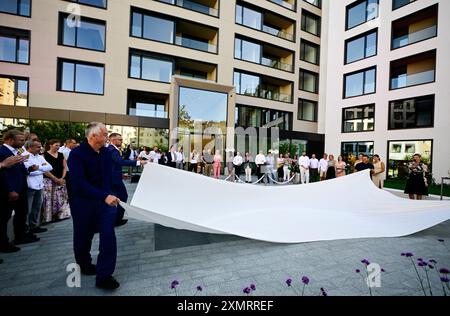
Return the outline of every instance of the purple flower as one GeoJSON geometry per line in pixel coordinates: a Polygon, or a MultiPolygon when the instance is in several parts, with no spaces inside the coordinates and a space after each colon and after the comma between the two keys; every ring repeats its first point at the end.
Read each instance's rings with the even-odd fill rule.
{"type": "Polygon", "coordinates": [[[362,261],[361,259],[361,263],[365,264],[366,265],[370,265],[370,263],[367,259],[363,259],[362,261]]]}
{"type": "Polygon", "coordinates": [[[422,261],[421,261],[419,263],[418,261],[418,266],[423,267],[428,265],[424,262],[422,261]]]}
{"type": "Polygon", "coordinates": [[[405,256],[406,254],[405,253],[401,253],[401,256],[405,256]]]}
{"type": "Polygon", "coordinates": [[[197,286],[197,291],[202,292],[200,291],[204,291],[203,290],[202,286],[198,285],[200,286],[197,286]]]}
{"type": "Polygon", "coordinates": [[[450,272],[447,268],[442,268],[438,271],[442,274],[449,274],[450,272]]]}
{"type": "Polygon", "coordinates": [[[288,287],[290,287],[292,283],[292,279],[290,278],[289,278],[285,281],[288,287]]]}
{"type": "Polygon", "coordinates": [[[251,293],[251,289],[248,287],[246,287],[243,289],[243,293],[247,294],[247,295],[251,293]]]}
{"type": "Polygon", "coordinates": [[[177,280],[173,280],[175,281],[172,281],[171,285],[171,289],[175,289],[179,283],[177,280]]]}
{"type": "Polygon", "coordinates": [[[445,283],[449,283],[450,280],[449,279],[447,276],[442,277],[440,278],[441,282],[445,283]]]}
{"type": "Polygon", "coordinates": [[[445,240],[443,239],[438,239],[439,242],[445,242],[445,240]]]}
{"type": "Polygon", "coordinates": [[[413,257],[414,256],[413,253],[409,252],[405,253],[405,256],[408,257],[413,257]]]}
{"type": "Polygon", "coordinates": [[[256,288],[255,284],[251,284],[250,287],[251,290],[254,291],[256,290],[256,288]]]}
{"type": "Polygon", "coordinates": [[[428,266],[430,269],[434,269],[434,266],[430,264],[428,264],[428,266]]]}
{"type": "Polygon", "coordinates": [[[430,259],[430,262],[434,264],[437,264],[437,261],[433,259],[430,259]]]}
{"type": "Polygon", "coordinates": [[[422,258],[418,258],[417,261],[423,261],[423,259],[422,258]]]}
{"type": "Polygon", "coordinates": [[[362,271],[360,269],[355,269],[357,270],[354,272],[359,273],[362,271]]]}
{"type": "Polygon", "coordinates": [[[302,280],[302,282],[306,285],[308,285],[310,280],[309,279],[307,276],[303,276],[301,280],[302,280]]]}

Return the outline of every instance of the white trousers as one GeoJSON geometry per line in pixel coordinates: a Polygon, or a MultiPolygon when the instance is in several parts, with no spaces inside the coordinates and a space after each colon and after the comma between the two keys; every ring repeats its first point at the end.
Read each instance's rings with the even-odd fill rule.
{"type": "Polygon", "coordinates": [[[304,182],[309,183],[309,169],[305,169],[307,168],[300,167],[301,179],[301,183],[303,184],[306,183],[304,182]]]}

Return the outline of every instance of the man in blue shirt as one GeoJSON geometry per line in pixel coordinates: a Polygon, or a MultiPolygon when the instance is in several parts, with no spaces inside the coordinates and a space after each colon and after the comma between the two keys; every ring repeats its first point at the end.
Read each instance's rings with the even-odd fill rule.
{"type": "Polygon", "coordinates": [[[72,187],[72,198],[71,205],[74,233],[74,250],[76,262],[80,266],[82,274],[96,275],[96,286],[108,290],[113,290],[121,286],[112,275],[115,269],[117,253],[116,238],[114,229],[117,216],[117,207],[120,201],[113,193],[112,160],[111,153],[105,146],[108,136],[108,131],[103,123],[93,122],[88,125],[86,131],[87,142],[82,143],[79,147],[71,151],[68,162],[72,187]],[[97,231],[100,236],[99,253],[96,267],[93,263],[90,253],[93,237],[97,231]]]}

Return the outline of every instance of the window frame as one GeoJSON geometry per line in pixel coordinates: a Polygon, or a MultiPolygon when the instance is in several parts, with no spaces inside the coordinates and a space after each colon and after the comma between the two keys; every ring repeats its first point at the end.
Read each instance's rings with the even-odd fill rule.
{"type": "Polygon", "coordinates": [[[322,21],[321,17],[309,11],[302,8],[301,16],[300,27],[301,31],[302,31],[315,36],[319,38],[321,37],[322,29],[322,21]],[[316,19],[317,17],[318,21],[318,34],[317,34],[307,31],[305,26],[307,17],[316,19]]]}
{"type": "Polygon", "coordinates": [[[349,65],[353,63],[375,57],[378,55],[378,42],[379,36],[378,27],[374,29],[373,29],[361,34],[359,34],[344,41],[344,65],[349,65]],[[348,45],[351,42],[359,39],[361,38],[364,37],[364,57],[350,62],[347,61],[348,45]],[[376,35],[376,50],[375,54],[370,56],[366,56],[367,44],[367,38],[368,36],[373,34],[374,32],[376,35]]]}
{"type": "Polygon", "coordinates": [[[321,49],[320,45],[306,40],[302,38],[301,39],[300,46],[300,50],[299,54],[300,56],[300,60],[306,62],[310,64],[319,66],[320,64],[320,57],[321,49]],[[304,45],[308,45],[316,48],[317,50],[317,54],[316,58],[317,62],[315,63],[313,63],[304,59],[302,59],[302,53],[304,53],[305,49],[304,50],[304,45]]]}
{"type": "Polygon", "coordinates": [[[418,0],[413,0],[407,3],[397,7],[394,6],[395,2],[395,0],[392,0],[392,11],[394,11],[406,6],[412,3],[417,1],[418,0]]]}
{"type": "MultiPolygon", "coordinates": [[[[344,134],[360,133],[364,133],[375,132],[376,128],[376,105],[375,103],[372,103],[363,105],[356,106],[346,107],[342,109],[341,129],[341,133],[344,134]],[[351,131],[345,131],[345,123],[350,120],[345,119],[345,114],[346,110],[353,109],[371,107],[369,106],[373,106],[373,119],[374,121],[372,130],[351,131]]],[[[372,118],[370,117],[364,117],[360,120],[368,119],[372,118]]]]}
{"type": "Polygon", "coordinates": [[[30,0],[30,4],[29,15],[21,15],[20,12],[20,8],[21,2],[24,0],[16,0],[18,1],[17,8],[17,13],[6,12],[4,11],[0,11],[0,14],[5,14],[17,16],[29,18],[33,17],[32,16],[32,6],[33,0],[30,0]]]}
{"type": "Polygon", "coordinates": [[[320,9],[322,9],[322,0],[317,0],[319,3],[319,5],[316,5],[306,0],[303,0],[303,2],[308,3],[314,7],[320,9]]]}
{"type": "Polygon", "coordinates": [[[15,64],[22,65],[30,65],[31,61],[31,30],[14,28],[5,26],[0,26],[0,36],[2,37],[15,39],[15,61],[1,60],[0,59],[0,63],[4,62],[5,63],[15,64]],[[28,42],[27,63],[19,62],[20,40],[27,40],[28,42]]]}
{"type": "Polygon", "coordinates": [[[99,96],[104,96],[105,92],[106,76],[105,77],[106,69],[106,65],[104,64],[84,61],[72,59],[62,58],[57,58],[57,86],[56,90],[60,92],[71,93],[83,94],[99,96]],[[101,94],[97,93],[76,91],[76,79],[77,75],[76,66],[78,64],[96,67],[103,67],[103,75],[102,92],[101,94]],[[66,62],[74,64],[74,74],[73,78],[74,86],[74,91],[68,90],[62,90],[63,64],[64,62],[66,62]]]}
{"type": "MultiPolygon", "coordinates": [[[[108,0],[106,0],[105,7],[101,6],[95,6],[97,5],[81,2],[79,2],[80,0],[65,0],[63,1],[70,2],[75,3],[75,4],[87,6],[100,9],[107,10],[108,10],[108,0]]],[[[81,0],[82,1],[84,0],[81,0]]]]}
{"type": "Polygon", "coordinates": [[[436,100],[436,95],[434,94],[430,94],[428,95],[423,95],[415,97],[392,100],[391,99],[388,103],[388,124],[387,128],[389,131],[393,131],[412,130],[421,129],[434,128],[435,124],[435,120],[436,100]],[[392,117],[391,112],[391,106],[396,104],[392,104],[392,103],[405,101],[413,99],[415,100],[420,99],[424,99],[426,98],[429,97],[433,99],[433,106],[431,116],[431,125],[429,126],[412,127],[400,128],[393,128],[391,125],[391,121],[392,117]]]}
{"type": "Polygon", "coordinates": [[[297,120],[315,123],[319,122],[318,121],[318,102],[302,98],[299,98],[298,101],[298,107],[297,120]],[[304,118],[303,117],[303,103],[304,101],[309,102],[314,104],[314,116],[313,120],[308,120],[304,118]]]}
{"type": "MultiPolygon", "coordinates": [[[[0,78],[11,79],[18,80],[27,81],[27,106],[25,107],[29,107],[29,101],[30,97],[29,93],[30,89],[30,77],[14,76],[0,73],[0,78]]],[[[2,104],[2,106],[7,106],[22,107],[16,105],[16,99],[14,99],[14,105],[10,105],[2,104]]],[[[17,87],[16,85],[14,92],[16,95],[17,93],[17,87]]]]}
{"type": "Polygon", "coordinates": [[[303,68],[300,68],[299,73],[299,90],[315,94],[318,94],[319,92],[319,73],[314,72],[303,68]],[[315,77],[315,91],[313,92],[314,91],[305,90],[304,87],[304,75],[301,75],[305,73],[313,74],[315,77]]]}
{"type": "Polygon", "coordinates": [[[343,77],[343,99],[348,99],[375,94],[377,91],[377,66],[373,66],[367,68],[348,73],[345,73],[343,77]],[[365,94],[363,90],[363,94],[359,95],[351,96],[347,97],[346,94],[347,83],[346,80],[347,77],[353,75],[363,72],[364,73],[363,84],[362,82],[363,89],[364,89],[366,81],[366,77],[365,73],[370,70],[375,70],[375,75],[374,82],[375,86],[374,88],[374,92],[366,93],[365,94]]]}
{"type": "Polygon", "coordinates": [[[346,6],[345,19],[345,31],[349,31],[350,30],[366,23],[369,21],[375,20],[375,19],[379,18],[380,14],[379,10],[380,6],[380,0],[376,0],[377,2],[377,16],[370,20],[368,20],[368,9],[367,11],[368,5],[368,0],[358,0],[346,6]],[[364,2],[366,2],[365,17],[365,18],[364,22],[358,24],[351,27],[350,28],[348,24],[349,10],[359,5],[364,2]]]}
{"type": "Polygon", "coordinates": [[[142,78],[143,66],[142,68],[143,57],[147,57],[151,59],[163,61],[172,63],[172,69],[171,76],[175,75],[176,62],[174,58],[168,55],[159,54],[132,48],[130,48],[129,51],[128,78],[131,79],[155,82],[166,84],[171,84],[171,82],[162,81],[142,78]],[[132,55],[138,55],[140,59],[140,74],[139,78],[133,77],[132,78],[131,73],[132,55]]]}

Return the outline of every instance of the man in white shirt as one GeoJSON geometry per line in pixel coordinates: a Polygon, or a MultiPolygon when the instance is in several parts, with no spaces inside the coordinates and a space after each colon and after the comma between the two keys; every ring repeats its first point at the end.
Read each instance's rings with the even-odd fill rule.
{"type": "Polygon", "coordinates": [[[315,154],[312,154],[312,156],[310,160],[309,170],[310,172],[310,182],[317,182],[318,178],[318,174],[319,162],[315,154]]]}
{"type": "Polygon", "coordinates": [[[152,151],[151,151],[149,155],[150,157],[150,162],[153,163],[158,164],[161,157],[161,156],[158,151],[158,147],[155,146],[152,151]]]}
{"type": "Polygon", "coordinates": [[[272,155],[272,151],[269,151],[269,152],[265,160],[266,168],[266,174],[268,179],[268,183],[273,183],[274,178],[275,180],[274,165],[275,161],[273,156],[272,155]]]}
{"type": "Polygon", "coordinates": [[[300,166],[301,182],[302,184],[309,183],[309,179],[310,175],[309,173],[310,161],[309,157],[306,154],[306,152],[302,152],[302,157],[301,155],[298,161],[299,168],[300,166]]]}
{"type": "Polygon", "coordinates": [[[24,164],[29,173],[27,179],[28,189],[27,193],[28,203],[28,230],[32,233],[42,233],[48,230],[40,227],[40,213],[43,201],[43,190],[44,186],[43,177],[44,173],[51,171],[53,168],[44,158],[40,153],[42,147],[40,142],[35,140],[30,140],[25,143],[26,152],[21,155],[25,156],[29,155],[28,160],[24,164]]]}
{"type": "Polygon", "coordinates": [[[262,151],[260,151],[258,155],[255,158],[255,163],[257,167],[257,176],[258,180],[260,179],[262,175],[261,170],[261,166],[263,166],[266,162],[265,156],[264,155],[262,151]]]}
{"type": "Polygon", "coordinates": [[[176,152],[176,168],[179,169],[184,169],[184,158],[183,149],[181,148],[177,151],[176,152]]]}
{"type": "Polygon", "coordinates": [[[326,153],[322,156],[324,157],[319,161],[319,169],[320,181],[322,181],[326,179],[327,172],[328,168],[328,156],[326,153]]]}
{"type": "Polygon", "coordinates": [[[232,162],[233,162],[235,172],[235,176],[236,174],[239,179],[241,173],[241,169],[243,162],[243,158],[240,153],[241,152],[237,152],[236,156],[234,157],[232,162]]]}

